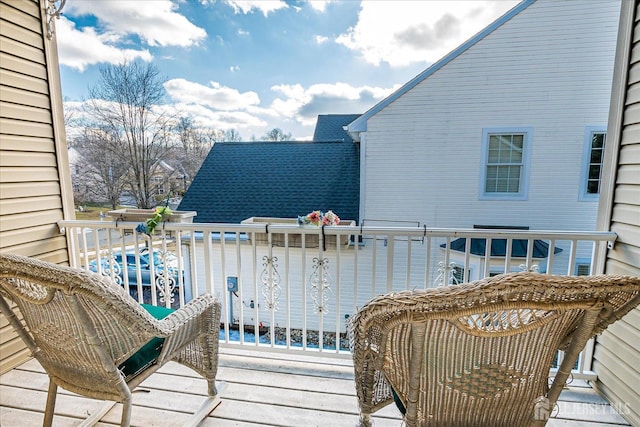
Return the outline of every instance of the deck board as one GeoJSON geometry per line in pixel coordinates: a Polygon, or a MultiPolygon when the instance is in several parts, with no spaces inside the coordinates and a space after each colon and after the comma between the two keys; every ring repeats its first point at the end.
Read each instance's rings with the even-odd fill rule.
{"type": "MultiPolygon", "coordinates": [[[[227,386],[222,394],[222,402],[201,425],[221,427],[298,426],[357,426],[358,415],[351,361],[345,358],[315,357],[305,355],[250,351],[233,348],[223,348],[220,352],[218,379],[225,382],[227,386]]],[[[206,397],[206,382],[193,371],[177,363],[170,363],[143,383],[133,397],[132,426],[179,426],[185,423],[206,397]]],[[[41,426],[46,398],[48,379],[42,368],[34,359],[0,376],[0,425],[5,427],[41,426]]],[[[584,382],[577,381],[564,391],[558,404],[559,414],[546,425],[550,427],[617,427],[629,425],[610,405],[584,382]]],[[[85,398],[60,389],[53,426],[59,427],[76,426],[86,417],[101,407],[103,402],[85,398]]],[[[392,404],[374,414],[375,427],[400,427],[401,416],[392,404]]],[[[122,406],[118,404],[101,419],[97,426],[113,426],[119,424],[122,406]]]]}

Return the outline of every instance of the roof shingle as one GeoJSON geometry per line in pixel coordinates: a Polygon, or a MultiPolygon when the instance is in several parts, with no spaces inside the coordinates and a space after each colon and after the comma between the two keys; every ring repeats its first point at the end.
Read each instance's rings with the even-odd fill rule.
{"type": "Polygon", "coordinates": [[[238,223],[252,216],[294,218],[314,210],[332,210],[343,219],[358,221],[359,201],[359,145],[354,143],[326,142],[262,142],[227,142],[217,143],[213,146],[179,206],[178,210],[197,211],[196,222],[238,223]]]}

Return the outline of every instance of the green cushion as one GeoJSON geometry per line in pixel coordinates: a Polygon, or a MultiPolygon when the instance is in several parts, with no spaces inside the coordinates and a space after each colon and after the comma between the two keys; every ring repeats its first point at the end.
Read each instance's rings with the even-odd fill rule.
{"type": "MultiPolygon", "coordinates": [[[[154,337],[134,354],[126,360],[118,367],[124,375],[127,382],[133,378],[150,366],[155,363],[163,347],[164,338],[154,337]]],[[[145,304],[140,305],[155,318],[159,320],[163,319],[174,311],[173,309],[145,304]]]]}
{"type": "Polygon", "coordinates": [[[406,409],[400,398],[393,388],[394,387],[390,387],[393,397],[396,406],[403,416],[406,415],[406,409]]]}

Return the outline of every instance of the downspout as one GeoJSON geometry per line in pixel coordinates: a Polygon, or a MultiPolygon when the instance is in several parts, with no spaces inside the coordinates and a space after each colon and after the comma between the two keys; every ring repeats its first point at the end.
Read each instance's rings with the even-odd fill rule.
{"type": "Polygon", "coordinates": [[[349,126],[343,126],[343,130],[348,133],[353,140],[360,145],[360,167],[359,178],[360,182],[359,189],[359,223],[362,224],[363,218],[365,218],[364,212],[365,198],[366,190],[365,192],[366,182],[366,164],[365,160],[366,158],[365,154],[366,150],[366,134],[361,131],[354,131],[350,130],[349,126]]]}

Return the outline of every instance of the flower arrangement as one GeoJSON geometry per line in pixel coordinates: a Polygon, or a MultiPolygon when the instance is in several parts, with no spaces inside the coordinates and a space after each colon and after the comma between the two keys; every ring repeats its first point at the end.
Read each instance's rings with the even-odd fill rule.
{"type": "Polygon", "coordinates": [[[157,225],[162,222],[165,215],[171,215],[172,213],[171,209],[167,205],[156,207],[153,216],[145,221],[146,222],[141,223],[136,227],[136,231],[144,234],[151,235],[154,231],[157,225]]]}
{"type": "Polygon", "coordinates": [[[318,226],[322,225],[333,226],[339,225],[341,219],[334,212],[330,210],[325,213],[321,212],[323,211],[315,210],[304,216],[298,216],[298,225],[313,225],[318,226]]]}

